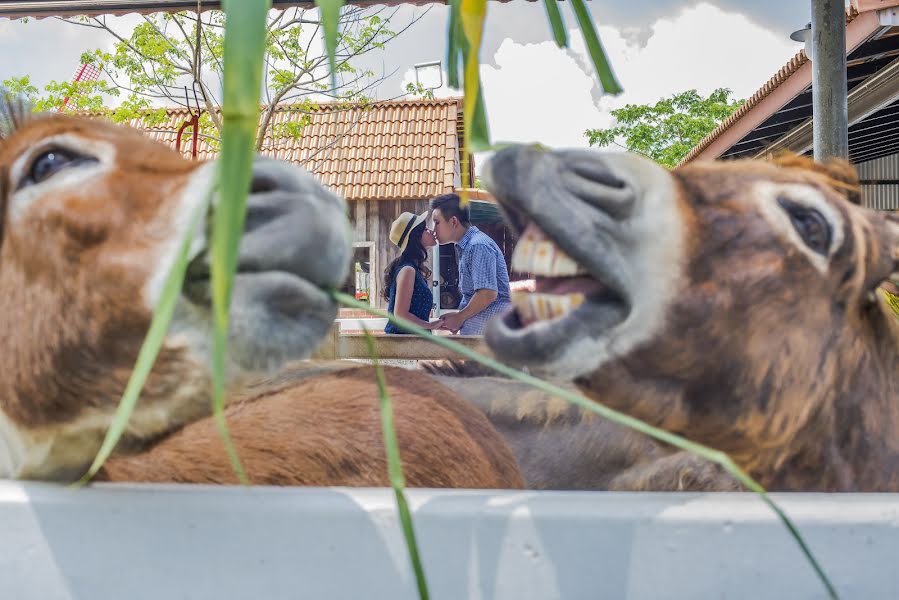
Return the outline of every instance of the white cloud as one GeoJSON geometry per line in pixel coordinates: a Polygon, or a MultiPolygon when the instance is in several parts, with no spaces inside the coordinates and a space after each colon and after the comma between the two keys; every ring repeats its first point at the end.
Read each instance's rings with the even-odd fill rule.
{"type": "MultiPolygon", "coordinates": [[[[111,52],[115,39],[98,29],[64,22],[50,18],[40,20],[32,19],[26,22],[0,19],[0,80],[15,76],[29,75],[34,85],[41,88],[52,80],[69,81],[80,67],[80,57],[83,52],[99,48],[111,52]]],[[[108,17],[107,22],[119,29],[130,31],[139,18],[135,14],[122,17],[108,17]]]]}
{"type": "MultiPolygon", "coordinates": [[[[519,44],[508,38],[504,40],[491,61],[483,57],[481,69],[492,139],[496,141],[541,142],[553,147],[587,147],[584,129],[609,126],[614,122],[609,112],[628,103],[652,103],[664,97],[693,87],[704,95],[721,86],[732,89],[736,98],[749,97],[799,50],[801,46],[737,13],[729,13],[709,4],[703,3],[682,9],[673,16],[659,19],[640,32],[600,25],[599,34],[624,91],[618,97],[599,95],[592,64],[588,62],[580,30],[569,31],[571,49],[562,51],[553,42],[519,44]]],[[[439,96],[460,93],[442,88],[435,93],[439,96]]],[[[414,79],[414,72],[409,70],[403,84],[414,79]]],[[[475,163],[484,164],[482,154],[475,163]]]]}
{"type": "MultiPolygon", "coordinates": [[[[657,20],[651,27],[651,34],[642,48],[637,41],[628,41],[619,31],[609,27],[599,27],[600,34],[625,92],[618,98],[603,99],[603,104],[646,103],[693,87],[705,95],[718,87],[730,87],[738,99],[750,96],[800,49],[801,45],[759,25],[741,14],[726,12],[712,5],[703,3],[682,10],[676,16],[657,20]]],[[[579,35],[572,37],[575,52],[585,55],[582,39],[579,35]]]]}

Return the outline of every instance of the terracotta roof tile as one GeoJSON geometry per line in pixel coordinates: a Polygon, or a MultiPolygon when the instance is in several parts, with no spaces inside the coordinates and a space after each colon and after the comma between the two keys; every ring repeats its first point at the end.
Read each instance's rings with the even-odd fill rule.
{"type": "MultiPolygon", "coordinates": [[[[285,123],[308,114],[312,121],[303,129],[301,137],[273,140],[270,134],[263,141],[262,154],[297,163],[317,175],[322,182],[349,200],[394,199],[422,199],[452,191],[452,177],[448,184],[446,174],[455,174],[455,152],[457,119],[462,109],[461,98],[428,100],[403,100],[374,103],[366,107],[355,105],[348,108],[337,104],[322,104],[307,113],[289,105],[279,107],[271,121],[276,124],[285,123]]],[[[139,119],[128,124],[144,131],[150,137],[174,147],[179,127],[190,116],[184,109],[170,109],[161,124],[149,126],[139,119]]],[[[211,159],[218,151],[201,137],[198,144],[198,159],[211,159]]],[[[181,143],[181,151],[186,156],[190,156],[191,138],[186,131],[181,143]]]]}

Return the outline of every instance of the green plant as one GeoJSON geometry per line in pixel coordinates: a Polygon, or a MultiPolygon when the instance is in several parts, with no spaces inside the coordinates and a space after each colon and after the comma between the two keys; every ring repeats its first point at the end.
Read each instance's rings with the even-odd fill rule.
{"type": "Polygon", "coordinates": [[[689,90],[658,101],[654,104],[640,105],[628,105],[610,112],[617,122],[614,127],[602,129],[587,129],[585,133],[590,145],[602,147],[617,143],[617,138],[624,138],[626,149],[644,155],[671,169],[695,146],[723,120],[743,104],[744,100],[730,100],[731,90],[724,88],[718,88],[705,98],[695,90],[689,90]]]}

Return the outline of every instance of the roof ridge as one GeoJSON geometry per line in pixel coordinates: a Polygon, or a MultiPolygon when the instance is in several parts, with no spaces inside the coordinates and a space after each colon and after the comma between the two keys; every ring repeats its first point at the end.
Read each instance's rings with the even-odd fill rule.
{"type": "MultiPolygon", "coordinates": [[[[312,108],[309,112],[323,112],[334,111],[342,109],[351,110],[368,107],[379,107],[416,105],[421,106],[443,106],[455,104],[461,108],[463,101],[462,95],[441,98],[427,99],[423,98],[378,100],[367,102],[345,102],[335,101],[312,103],[312,108]]],[[[186,114],[190,113],[190,109],[179,106],[174,107],[163,107],[147,108],[138,114],[150,114],[162,109],[169,115],[182,113],[186,114]]],[[[275,112],[283,112],[305,104],[305,102],[290,102],[275,104],[275,112]]],[[[78,111],[71,114],[90,116],[101,116],[105,113],[98,111],[78,111]]],[[[260,104],[261,109],[268,105],[260,104]]],[[[199,111],[205,113],[205,107],[199,111]]],[[[220,105],[215,109],[220,110],[220,105]]]]}

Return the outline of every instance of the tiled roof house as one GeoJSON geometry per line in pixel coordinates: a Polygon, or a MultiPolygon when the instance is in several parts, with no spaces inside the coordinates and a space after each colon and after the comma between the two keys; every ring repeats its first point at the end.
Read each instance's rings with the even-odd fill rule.
{"type": "MultiPolygon", "coordinates": [[[[473,161],[468,161],[461,149],[463,122],[461,97],[429,100],[398,100],[373,103],[367,106],[322,104],[309,111],[290,105],[279,107],[273,117],[273,128],[288,122],[308,119],[300,137],[266,137],[261,154],[298,164],[318,176],[323,183],[347,199],[359,272],[357,279],[360,290],[368,284],[371,299],[380,298],[380,282],[383,270],[397,252],[388,239],[389,225],[403,210],[419,214],[427,210],[428,200],[437,195],[454,191],[462,186],[461,168],[468,168],[473,181],[473,161]]],[[[129,123],[151,137],[174,147],[179,128],[191,115],[184,109],[170,109],[162,123],[150,125],[140,121],[129,123]]],[[[197,158],[208,159],[216,155],[216,147],[199,136],[197,158]]],[[[191,156],[191,132],[186,130],[181,141],[181,153],[191,156]]]]}

